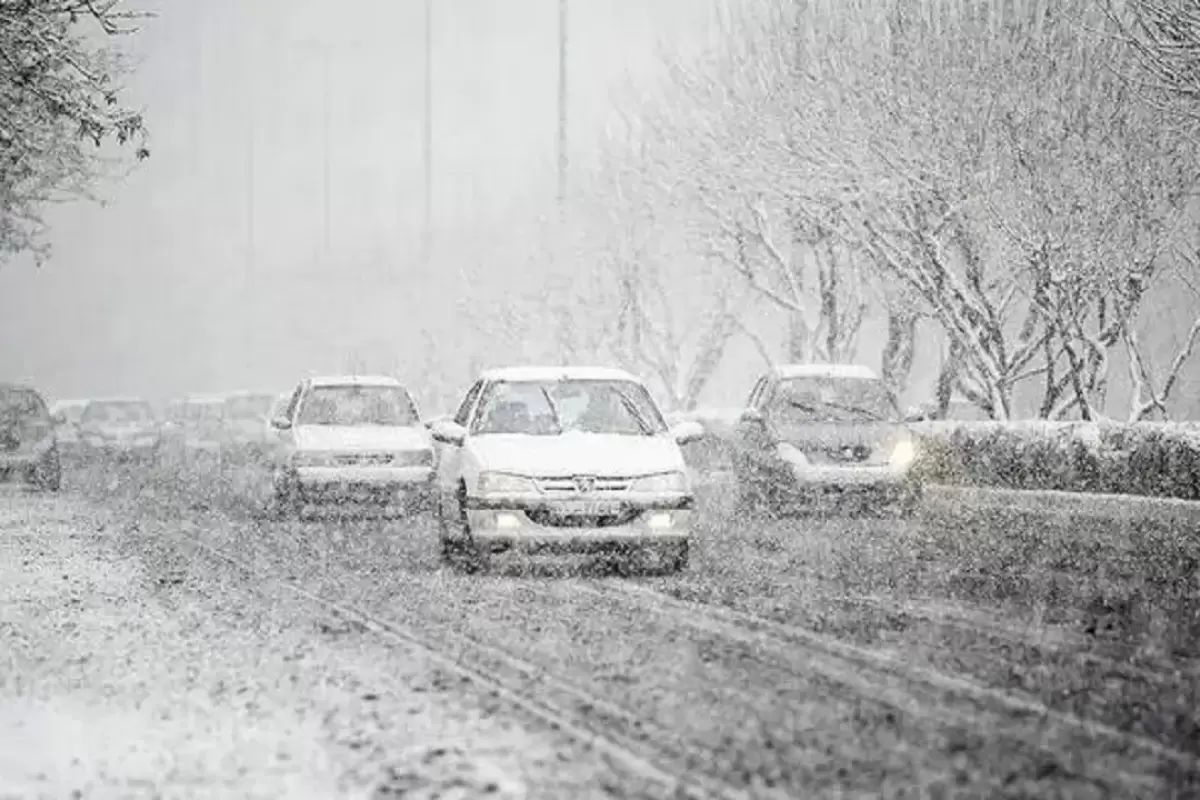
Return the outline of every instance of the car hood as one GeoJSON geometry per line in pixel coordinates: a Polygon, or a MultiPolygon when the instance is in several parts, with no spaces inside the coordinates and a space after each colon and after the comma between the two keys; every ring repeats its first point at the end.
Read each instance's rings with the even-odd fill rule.
{"type": "Polygon", "coordinates": [[[80,433],[115,439],[141,437],[158,435],[159,431],[157,425],[144,423],[119,423],[115,424],[96,424],[84,426],[80,433]]]}
{"type": "Polygon", "coordinates": [[[493,434],[470,438],[466,446],[481,470],[507,471],[537,477],[564,476],[583,474],[605,477],[618,477],[685,470],[683,458],[675,439],[667,436],[632,436],[569,432],[561,435],[540,435],[493,434]]]}
{"type": "Polygon", "coordinates": [[[423,427],[375,426],[350,427],[318,425],[306,425],[295,428],[295,443],[298,450],[322,452],[340,452],[344,453],[418,450],[431,449],[431,441],[428,433],[423,427]]]}
{"type": "Polygon", "coordinates": [[[903,423],[893,422],[855,421],[851,422],[825,422],[779,421],[775,426],[779,441],[788,443],[800,449],[838,449],[848,447],[864,446],[874,449],[878,447],[891,445],[900,440],[911,437],[903,423]]]}

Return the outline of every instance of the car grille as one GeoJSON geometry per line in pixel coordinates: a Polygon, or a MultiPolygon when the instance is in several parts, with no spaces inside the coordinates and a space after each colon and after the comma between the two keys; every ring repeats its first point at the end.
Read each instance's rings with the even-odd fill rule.
{"type": "Polygon", "coordinates": [[[429,466],[432,462],[432,452],[428,450],[394,453],[366,453],[342,454],[335,457],[335,461],[338,465],[349,466],[429,466]]]}
{"type": "Polygon", "coordinates": [[[551,496],[579,496],[580,494],[606,496],[628,492],[634,479],[627,477],[605,477],[581,475],[581,476],[543,478],[537,479],[537,486],[542,493],[551,496]]]}
{"type": "Polygon", "coordinates": [[[618,514],[604,515],[583,515],[567,514],[543,507],[525,511],[528,518],[536,524],[548,527],[567,528],[596,528],[613,527],[628,524],[637,518],[641,512],[638,508],[624,508],[618,514]]]}
{"type": "Polygon", "coordinates": [[[867,463],[872,460],[873,449],[866,445],[855,445],[853,446],[824,448],[805,452],[805,456],[811,461],[818,463],[856,465],[867,463]]]}

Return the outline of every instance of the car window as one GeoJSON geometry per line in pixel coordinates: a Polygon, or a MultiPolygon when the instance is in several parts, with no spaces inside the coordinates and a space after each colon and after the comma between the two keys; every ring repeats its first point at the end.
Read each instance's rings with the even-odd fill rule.
{"type": "Polygon", "coordinates": [[[820,376],[808,376],[789,379],[780,383],[769,404],[771,411],[786,419],[822,421],[845,421],[898,420],[900,415],[895,399],[883,381],[875,378],[859,378],[820,376]]]}
{"type": "Polygon", "coordinates": [[[241,395],[232,397],[226,399],[224,405],[224,413],[226,418],[238,420],[246,420],[261,421],[266,419],[275,400],[274,395],[241,395]]]}
{"type": "Polygon", "coordinates": [[[483,387],[483,381],[477,381],[467,392],[454,417],[454,422],[463,427],[467,427],[470,421],[470,416],[472,408],[483,387]]]}
{"type": "Polygon", "coordinates": [[[149,403],[136,401],[103,401],[90,403],[85,409],[81,417],[81,423],[108,424],[152,423],[155,419],[153,411],[149,403]]]}
{"type": "Polygon", "coordinates": [[[298,411],[297,425],[374,426],[414,426],[419,424],[419,417],[414,403],[406,390],[392,386],[376,386],[349,385],[314,387],[305,397],[298,411]]]}
{"type": "Polygon", "coordinates": [[[622,435],[656,435],[665,432],[666,425],[658,408],[644,386],[627,380],[552,380],[548,381],[502,381],[491,384],[481,398],[472,428],[473,433],[494,434],[554,435],[570,431],[622,435]]]}
{"type": "Polygon", "coordinates": [[[44,402],[38,393],[30,389],[18,388],[0,389],[0,422],[17,422],[36,421],[43,422],[49,420],[49,412],[44,402]]]}

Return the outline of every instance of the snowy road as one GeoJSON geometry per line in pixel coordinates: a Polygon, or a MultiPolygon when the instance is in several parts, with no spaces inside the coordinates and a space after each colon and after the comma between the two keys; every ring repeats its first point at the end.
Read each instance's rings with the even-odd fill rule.
{"type": "Polygon", "coordinates": [[[6,760],[0,779],[156,786],[181,796],[385,796],[406,781],[432,795],[459,781],[461,796],[667,796],[674,787],[693,796],[763,797],[930,794],[1180,797],[1200,785],[1200,748],[1193,736],[1196,673],[1129,658],[1082,639],[1069,624],[1034,623],[1011,609],[974,604],[930,590],[953,585],[954,569],[923,552],[932,521],[818,518],[773,523],[751,531],[711,523],[688,575],[653,579],[525,568],[482,577],[459,576],[438,565],[431,526],[421,520],[265,521],[249,503],[161,490],[151,494],[128,490],[53,501],[21,497],[0,525],[6,546],[2,630],[24,642],[0,698],[33,728],[60,725],[71,707],[100,708],[98,697],[115,697],[122,723],[76,713],[74,731],[121,730],[72,762],[66,744],[34,748],[46,756],[6,760]],[[56,574],[90,576],[62,582],[56,574]]]}

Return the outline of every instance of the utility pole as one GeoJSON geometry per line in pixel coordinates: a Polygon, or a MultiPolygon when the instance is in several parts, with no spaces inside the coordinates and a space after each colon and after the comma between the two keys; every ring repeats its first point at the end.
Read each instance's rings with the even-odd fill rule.
{"type": "Polygon", "coordinates": [[[567,0],[558,0],[559,31],[558,41],[559,55],[558,102],[558,202],[560,215],[565,213],[567,186],[567,168],[568,164],[567,145],[567,46],[568,42],[567,27],[567,0]]]}
{"type": "Polygon", "coordinates": [[[422,263],[427,265],[432,258],[433,218],[432,208],[433,202],[433,97],[432,91],[433,65],[433,0],[425,0],[424,63],[424,99],[422,140],[423,144],[423,169],[424,215],[421,239],[421,251],[422,263]]]}
{"type": "Polygon", "coordinates": [[[332,91],[331,78],[331,62],[329,45],[322,43],[320,50],[322,77],[322,208],[323,213],[322,228],[322,254],[327,267],[331,256],[331,166],[332,154],[331,131],[331,95],[332,91]]]}

